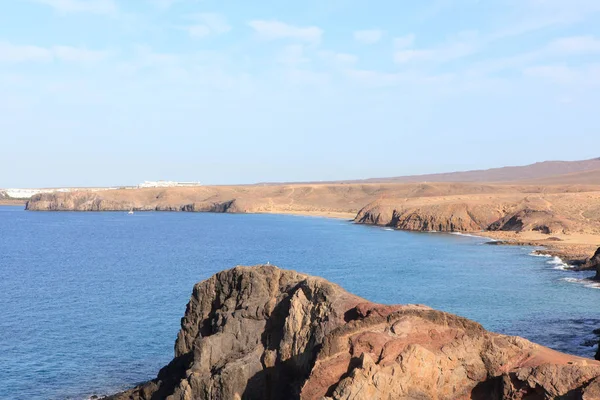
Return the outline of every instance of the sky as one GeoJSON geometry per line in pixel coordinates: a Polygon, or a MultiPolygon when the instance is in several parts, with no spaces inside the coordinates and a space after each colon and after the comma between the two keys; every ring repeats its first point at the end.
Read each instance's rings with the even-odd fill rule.
{"type": "Polygon", "coordinates": [[[112,186],[136,184],[146,180],[199,181],[208,185],[281,181],[310,181],[394,176],[528,164],[536,161],[589,159],[600,155],[600,0],[286,0],[12,0],[4,3],[0,15],[0,187],[112,186]]]}

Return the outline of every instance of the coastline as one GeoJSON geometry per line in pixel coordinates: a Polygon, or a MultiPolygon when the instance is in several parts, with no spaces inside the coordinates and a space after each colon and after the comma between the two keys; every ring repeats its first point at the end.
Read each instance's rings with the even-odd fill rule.
{"type": "MultiPolygon", "coordinates": [[[[511,231],[481,231],[462,230],[460,231],[444,231],[453,234],[478,237],[490,239],[496,245],[528,246],[539,247],[536,253],[560,258],[566,264],[570,266],[575,270],[586,262],[600,246],[600,234],[580,233],[558,233],[546,234],[534,231],[517,232],[511,231]]],[[[215,212],[219,213],[228,212],[246,214],[263,214],[286,215],[327,218],[352,221],[359,224],[370,225],[409,232],[428,232],[423,230],[413,229],[403,229],[371,222],[364,222],[358,221],[361,212],[358,208],[352,211],[335,209],[325,210],[312,210],[300,209],[294,210],[289,204],[280,208],[264,209],[267,207],[260,207],[234,211],[216,208],[210,209],[180,209],[180,207],[159,209],[152,208],[146,209],[133,208],[135,212],[215,212]]],[[[5,201],[0,201],[0,205],[27,206],[27,201],[5,201]]],[[[119,209],[111,210],[107,209],[95,211],[126,211],[119,209]]],[[[42,208],[27,211],[46,211],[42,208]]],[[[47,211],[66,211],[65,209],[51,210],[47,211]]],[[[89,210],[79,210],[84,212],[89,210]]]]}
{"type": "Polygon", "coordinates": [[[545,255],[559,258],[566,264],[572,267],[571,269],[576,271],[581,266],[589,259],[600,246],[600,235],[588,234],[568,234],[546,235],[536,232],[525,232],[521,233],[511,232],[498,232],[486,231],[478,233],[482,237],[490,238],[494,240],[496,245],[531,246],[541,248],[534,252],[539,255],[545,255]]]}
{"type": "Polygon", "coordinates": [[[357,213],[344,212],[330,211],[265,211],[267,212],[246,213],[249,214],[261,214],[284,215],[298,216],[309,217],[317,217],[333,219],[353,221],[357,213]]]}
{"type": "MultiPolygon", "coordinates": [[[[496,240],[504,240],[508,239],[508,234],[515,238],[515,242],[505,243],[511,245],[544,246],[544,240],[543,238],[537,243],[525,242],[526,238],[534,239],[526,235],[522,236],[514,233],[498,232],[442,232],[440,233],[453,234],[461,236],[484,238],[496,240]],[[517,239],[521,240],[520,243],[517,239]]],[[[286,212],[276,211],[270,212],[253,212],[257,214],[263,213],[266,214],[293,215],[311,217],[318,217],[336,219],[347,219],[352,220],[355,214],[351,213],[314,211],[288,211],[286,212]]],[[[564,240],[568,244],[572,245],[574,240],[564,240]]],[[[386,226],[379,226],[380,228],[387,229],[393,229],[386,226]]],[[[549,235],[545,235],[541,238],[547,237],[549,235]]],[[[578,282],[578,284],[583,284],[583,282],[578,282]]]]}
{"type": "Polygon", "coordinates": [[[25,206],[27,202],[27,200],[10,200],[2,199],[4,200],[0,200],[0,206],[25,206]]]}
{"type": "MultiPolygon", "coordinates": [[[[492,231],[460,232],[440,232],[461,236],[479,238],[489,240],[486,244],[494,245],[537,247],[530,255],[553,258],[549,263],[562,267],[557,268],[568,272],[593,271],[592,269],[585,269],[581,268],[600,246],[600,235],[588,234],[563,234],[547,235],[537,232],[520,232],[492,231]]],[[[275,211],[273,212],[262,212],[267,214],[290,215],[318,217],[355,221],[357,215],[352,213],[322,211],[318,212],[304,211],[275,211]]],[[[410,232],[422,232],[411,230],[405,230],[381,225],[363,224],[377,226],[382,228],[410,232]]],[[[600,285],[592,279],[585,279],[589,285],[600,285]]]]}

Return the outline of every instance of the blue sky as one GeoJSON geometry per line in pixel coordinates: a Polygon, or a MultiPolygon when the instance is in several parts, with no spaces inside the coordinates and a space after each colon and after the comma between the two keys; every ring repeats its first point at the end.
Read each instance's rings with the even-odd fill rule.
{"type": "Polygon", "coordinates": [[[134,184],[144,180],[194,180],[215,184],[381,177],[522,164],[549,159],[575,160],[600,156],[600,1],[596,0],[364,0],[247,1],[173,0],[12,0],[3,5],[0,21],[0,187],[75,186],[134,184]]]}

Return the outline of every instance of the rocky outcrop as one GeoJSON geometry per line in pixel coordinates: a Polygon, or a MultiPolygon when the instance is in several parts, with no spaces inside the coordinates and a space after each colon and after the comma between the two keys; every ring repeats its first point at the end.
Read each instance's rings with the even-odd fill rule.
{"type": "Polygon", "coordinates": [[[80,191],[82,192],[58,193],[45,193],[34,195],[26,204],[26,209],[32,211],[127,211],[131,210],[138,211],[176,211],[199,212],[214,212],[219,213],[234,212],[244,212],[244,210],[239,208],[235,199],[218,202],[211,202],[209,201],[179,204],[175,203],[160,203],[155,205],[148,203],[143,204],[133,201],[116,201],[104,198],[100,193],[88,191],[80,191]]]}
{"type": "Polygon", "coordinates": [[[236,268],[222,272],[195,286],[177,337],[174,360],[160,371],[156,379],[126,392],[109,397],[113,400],[265,399],[365,399],[537,399],[570,398],[597,399],[600,392],[600,363],[559,353],[516,337],[510,337],[487,332],[476,322],[421,306],[385,306],[368,302],[325,280],[270,266],[236,268]]]}
{"type": "Polygon", "coordinates": [[[500,203],[492,198],[477,199],[477,201],[466,201],[455,197],[438,199],[405,199],[401,202],[397,199],[380,199],[369,204],[359,211],[355,219],[356,223],[370,224],[393,227],[401,230],[416,231],[462,232],[495,231],[522,232],[535,231],[547,234],[567,234],[573,230],[573,222],[551,210],[550,206],[542,199],[522,199],[516,204],[511,202],[500,203]]]}
{"type": "Polygon", "coordinates": [[[355,223],[370,224],[393,227],[401,230],[418,231],[463,232],[472,232],[481,231],[502,216],[501,212],[492,207],[483,207],[461,203],[427,204],[411,205],[379,200],[372,203],[360,210],[355,219],[355,223]]]}
{"type": "Polygon", "coordinates": [[[538,231],[545,234],[568,233],[570,229],[570,225],[569,221],[562,217],[556,215],[551,210],[541,210],[525,208],[509,214],[490,225],[487,229],[493,231],[512,231],[516,232],[531,231],[538,231]]]}

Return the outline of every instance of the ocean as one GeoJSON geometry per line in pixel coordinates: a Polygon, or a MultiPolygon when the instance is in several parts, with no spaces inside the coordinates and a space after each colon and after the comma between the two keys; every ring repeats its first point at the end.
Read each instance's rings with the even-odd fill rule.
{"type": "Polygon", "coordinates": [[[151,378],[173,357],[173,346],[193,285],[219,271],[235,266],[268,263],[284,268],[324,277],[373,302],[423,304],[476,320],[489,330],[523,337],[564,352],[593,358],[597,337],[591,332],[600,326],[597,306],[600,302],[600,289],[581,280],[593,274],[564,271],[559,259],[532,256],[533,247],[486,246],[486,239],[461,235],[401,232],[377,227],[357,225],[347,221],[313,217],[187,213],[126,213],[26,212],[20,207],[0,207],[0,399],[79,399],[115,392],[151,378]]]}

